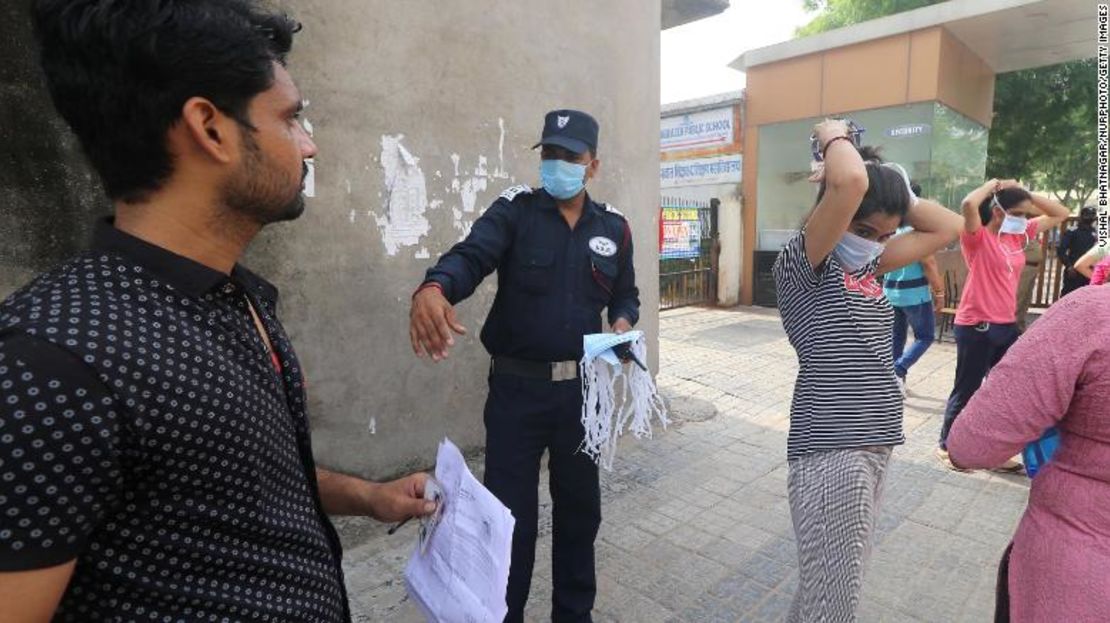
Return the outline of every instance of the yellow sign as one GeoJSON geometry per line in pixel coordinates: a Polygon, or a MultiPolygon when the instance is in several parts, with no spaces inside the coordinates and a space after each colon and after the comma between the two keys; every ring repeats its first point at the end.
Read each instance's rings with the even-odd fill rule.
{"type": "Polygon", "coordinates": [[[698,208],[673,208],[663,207],[663,217],[664,221],[699,221],[698,208]]]}

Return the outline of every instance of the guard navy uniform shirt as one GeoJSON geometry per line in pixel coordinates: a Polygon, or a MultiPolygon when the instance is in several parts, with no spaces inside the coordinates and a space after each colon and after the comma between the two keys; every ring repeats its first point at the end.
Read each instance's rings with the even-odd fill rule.
{"type": "Polygon", "coordinates": [[[349,621],[338,538],[319,501],[307,419],[303,375],[286,334],[276,317],[277,290],[238,265],[230,277],[116,230],[107,222],[99,224],[93,249],[31,283],[0,304],[0,571],[22,571],[54,566],[77,558],[75,570],[54,619],[64,621],[349,621]],[[249,297],[275,349],[272,356],[256,330],[247,302],[249,297]]]}
{"type": "Polygon", "coordinates": [[[1064,233],[1057,248],[1057,256],[1066,267],[1072,267],[1097,241],[1097,236],[1094,227],[1081,225],[1064,233]]]}
{"type": "Polygon", "coordinates": [[[635,284],[631,232],[625,217],[610,206],[595,202],[586,194],[582,216],[572,230],[549,194],[542,189],[517,186],[506,190],[474,224],[468,237],[441,257],[437,264],[427,272],[425,283],[436,282],[453,305],[470,296],[485,276],[498,270],[498,291],[480,337],[489,354],[542,362],[579,360],[583,353],[582,335],[602,332],[601,311],[607,307],[609,324],[622,317],[634,325],[639,317],[638,289],[635,284]]]}

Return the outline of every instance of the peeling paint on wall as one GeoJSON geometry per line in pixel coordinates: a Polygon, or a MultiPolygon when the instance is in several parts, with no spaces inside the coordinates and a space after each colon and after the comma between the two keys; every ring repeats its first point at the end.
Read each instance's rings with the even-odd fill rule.
{"type": "Polygon", "coordinates": [[[399,134],[395,136],[385,135],[381,136],[381,150],[380,161],[385,175],[384,216],[375,216],[387,254],[394,257],[402,247],[418,245],[422,237],[428,234],[429,223],[425,216],[428,204],[425,175],[418,165],[419,159],[411,154],[402,143],[404,136],[399,134]]]}
{"type": "Polygon", "coordinates": [[[505,169],[504,156],[505,128],[504,119],[499,117],[498,122],[500,134],[499,140],[498,153],[499,161],[498,166],[494,173],[494,177],[501,179],[508,178],[508,175],[505,169]]]}
{"type": "MultiPolygon", "coordinates": [[[[303,195],[308,198],[314,198],[316,194],[315,191],[315,162],[314,158],[308,158],[304,162],[306,168],[302,186],[303,195]]],[[[312,138],[314,131],[312,124],[307,118],[303,118],[303,127],[307,134],[312,138]]],[[[304,100],[303,105],[308,106],[308,100],[304,100]]]]}
{"type": "Polygon", "coordinates": [[[302,191],[305,197],[310,198],[315,198],[315,163],[314,159],[306,159],[304,162],[306,169],[306,171],[303,182],[302,191]]]}
{"type": "MultiPolygon", "coordinates": [[[[441,252],[446,249],[430,249],[420,243],[430,234],[431,224],[442,221],[429,218],[428,213],[450,206],[451,222],[460,241],[470,233],[473,223],[488,205],[483,198],[487,191],[510,185],[512,180],[506,171],[504,151],[506,132],[504,118],[498,118],[497,127],[499,131],[496,167],[491,171],[490,157],[480,153],[470,157],[450,152],[450,166],[433,170],[433,191],[428,190],[427,180],[420,166],[420,160],[404,147],[402,134],[382,136],[379,162],[384,174],[384,193],[378,193],[383,200],[384,214],[374,214],[387,254],[395,257],[403,248],[421,245],[415,255],[416,259],[426,259],[434,252],[441,252]]],[[[346,185],[350,194],[349,179],[346,185]]]]}

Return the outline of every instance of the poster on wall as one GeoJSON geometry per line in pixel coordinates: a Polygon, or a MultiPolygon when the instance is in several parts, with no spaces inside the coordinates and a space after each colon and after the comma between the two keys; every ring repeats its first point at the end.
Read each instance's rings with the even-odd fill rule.
{"type": "Polygon", "coordinates": [[[733,118],[733,107],[727,107],[662,118],[660,142],[662,152],[720,147],[734,143],[733,118]]]}
{"type": "Polygon", "coordinates": [[[699,208],[696,204],[688,207],[670,207],[663,205],[661,220],[661,232],[660,259],[670,259],[693,258],[698,257],[701,251],[702,229],[702,221],[699,208]]]}
{"type": "Polygon", "coordinates": [[[664,188],[686,186],[737,183],[741,182],[742,166],[742,157],[739,153],[720,156],[672,161],[664,161],[660,163],[660,185],[664,188]]]}

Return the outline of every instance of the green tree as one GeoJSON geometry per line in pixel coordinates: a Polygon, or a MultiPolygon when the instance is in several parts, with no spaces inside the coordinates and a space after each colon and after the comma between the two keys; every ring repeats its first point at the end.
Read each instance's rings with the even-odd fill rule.
{"type": "Polygon", "coordinates": [[[987,168],[987,177],[1018,178],[1032,188],[1053,192],[1062,203],[1074,209],[1084,205],[1096,189],[1096,68],[1094,58],[1068,63],[1001,74],[996,79],[995,114],[990,134],[987,168]]]}
{"type": "Polygon", "coordinates": [[[938,3],[944,0],[804,0],[803,7],[809,13],[818,12],[817,16],[807,24],[796,30],[797,36],[808,36],[869,20],[938,3]]]}

